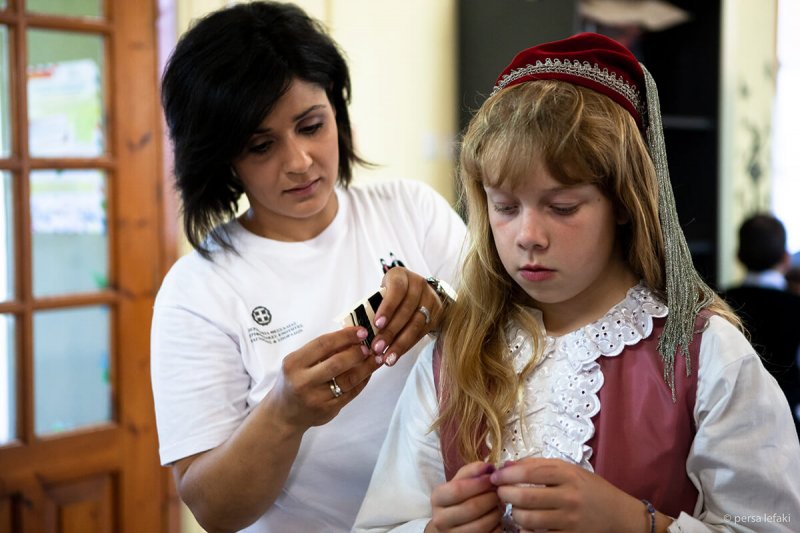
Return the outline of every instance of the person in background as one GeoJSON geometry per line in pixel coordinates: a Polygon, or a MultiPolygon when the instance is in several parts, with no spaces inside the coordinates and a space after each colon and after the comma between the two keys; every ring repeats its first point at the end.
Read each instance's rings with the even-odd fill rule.
{"type": "Polygon", "coordinates": [[[436,346],[429,346],[417,362],[401,396],[355,526],[355,531],[478,532],[515,531],[610,532],[790,531],[800,513],[800,449],[782,393],[743,334],[735,313],[696,273],[677,216],[667,167],[655,81],[626,48],[601,34],[585,33],[521,51],[504,71],[465,132],[460,159],[460,178],[466,201],[470,247],[464,263],[458,299],[448,309],[436,346]],[[790,516],[792,522],[750,523],[767,515],[790,516]]]}
{"type": "Polygon", "coordinates": [[[181,195],[184,228],[194,251],[177,262],[164,279],[155,303],[152,325],[152,380],[162,464],[172,467],[180,496],[206,531],[350,532],[400,391],[422,345],[411,348],[441,320],[446,281],[454,281],[466,228],[445,199],[417,181],[398,181],[362,186],[351,185],[352,165],[362,162],[354,147],[348,112],[350,82],[346,60],[321,25],[293,4],[254,1],[220,9],[199,21],[177,42],[162,79],[162,103],[174,151],[176,186],[181,195]],[[335,320],[357,303],[357,326],[344,327],[335,320]],[[244,194],[250,209],[237,217],[237,203],[244,194]],[[383,299],[363,300],[383,285],[383,299]],[[375,338],[366,319],[374,314],[375,338]]]}
{"type": "Polygon", "coordinates": [[[800,295],[800,266],[790,267],[785,276],[788,291],[794,294],[800,295]]]}
{"type": "Polygon", "coordinates": [[[792,254],[789,268],[786,273],[785,277],[787,282],[787,290],[795,294],[800,295],[800,251],[799,251],[792,254]]]}
{"type": "Polygon", "coordinates": [[[800,356],[800,296],[789,291],[786,276],[789,270],[790,256],[786,248],[787,235],[783,223],[772,214],[758,213],[745,219],[739,228],[737,257],[747,271],[742,283],[723,292],[723,296],[742,318],[751,337],[751,342],[761,356],[765,366],[777,380],[791,407],[797,432],[800,438],[800,368],[797,363],[800,356]]]}

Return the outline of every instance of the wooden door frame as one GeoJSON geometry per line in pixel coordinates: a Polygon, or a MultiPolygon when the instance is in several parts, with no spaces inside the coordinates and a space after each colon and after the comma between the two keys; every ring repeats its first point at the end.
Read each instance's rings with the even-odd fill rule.
{"type": "MultiPolygon", "coordinates": [[[[109,172],[107,223],[108,227],[110,288],[93,296],[51,298],[34,305],[30,299],[30,238],[15,238],[14,251],[24,272],[17,273],[15,302],[0,304],[0,310],[29,317],[18,326],[17,363],[17,432],[20,442],[0,448],[0,497],[13,495],[0,506],[0,517],[27,531],[49,531],[52,525],[52,500],[67,497],[57,489],[45,494],[48,484],[81,479],[77,488],[105,502],[113,491],[122,496],[112,502],[114,529],[122,533],[177,532],[177,506],[169,504],[174,495],[169,472],[159,466],[156,430],[149,369],[149,339],[153,302],[164,274],[176,257],[174,221],[177,205],[166,187],[164,138],[159,100],[159,58],[157,25],[161,0],[103,0],[107,21],[96,23],[75,19],[74,29],[100,27],[107,37],[106,106],[109,157],[93,158],[91,166],[109,172]],[[95,303],[109,305],[111,312],[112,423],[53,437],[35,437],[33,430],[33,335],[30,316],[35,309],[64,307],[77,303],[84,305],[95,303]],[[95,471],[104,472],[106,477],[92,477],[95,471]]],[[[16,127],[12,154],[0,167],[15,175],[15,235],[29,235],[19,224],[30,224],[27,177],[31,169],[51,165],[19,156],[27,153],[27,138],[18,131],[26,131],[26,80],[17,58],[25,56],[25,24],[8,41],[24,54],[11,56],[12,111],[16,127]]],[[[8,11],[0,14],[0,21],[17,24],[21,17],[12,0],[8,11]]],[[[50,16],[35,15],[37,27],[48,27],[50,16]]],[[[82,168],[82,161],[71,160],[65,168],[82,168]]]]}
{"type": "Polygon", "coordinates": [[[117,156],[118,182],[115,222],[119,231],[116,243],[125,254],[114,254],[143,263],[148,268],[119,268],[118,289],[127,296],[118,303],[117,369],[127,378],[117,383],[120,409],[118,421],[124,432],[123,452],[129,462],[122,480],[123,499],[120,514],[125,532],[137,533],[126,526],[146,506],[158,504],[160,513],[151,515],[147,524],[137,524],[138,531],[166,531],[171,521],[167,490],[170,480],[158,462],[158,445],[150,380],[150,326],[154,300],[167,265],[173,258],[174,243],[167,242],[164,221],[171,202],[165,202],[162,123],[159,102],[159,55],[156,22],[158,18],[157,1],[135,2],[115,0],[116,47],[112,53],[115,70],[117,122],[115,143],[117,156]],[[121,116],[123,110],[133,110],[121,116]]]}

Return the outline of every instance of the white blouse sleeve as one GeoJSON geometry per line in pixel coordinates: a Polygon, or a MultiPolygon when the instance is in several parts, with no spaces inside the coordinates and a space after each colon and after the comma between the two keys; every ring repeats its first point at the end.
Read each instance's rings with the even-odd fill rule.
{"type": "Polygon", "coordinates": [[[438,432],[429,430],[438,413],[438,407],[432,369],[433,342],[419,355],[398,401],[367,492],[357,517],[353,532],[422,532],[431,518],[430,496],[434,487],[445,481],[438,432]]]}
{"type": "Polygon", "coordinates": [[[731,531],[744,532],[800,531],[800,446],[786,399],[774,379],[764,368],[757,354],[740,332],[723,318],[713,316],[703,336],[699,358],[697,397],[694,413],[697,431],[687,462],[687,474],[700,493],[693,517],[683,512],[669,528],[670,533],[731,531]]]}

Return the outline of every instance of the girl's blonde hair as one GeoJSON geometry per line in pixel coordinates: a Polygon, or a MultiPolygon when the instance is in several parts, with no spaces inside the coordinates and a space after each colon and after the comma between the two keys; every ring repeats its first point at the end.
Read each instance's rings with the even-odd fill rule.
{"type": "MultiPolygon", "coordinates": [[[[618,229],[622,250],[627,250],[627,264],[665,302],[665,260],[664,241],[658,214],[658,189],[655,170],[643,138],[631,114],[610,99],[594,91],[565,82],[548,80],[528,82],[501,90],[486,101],[469,124],[462,143],[459,172],[471,240],[462,273],[458,299],[449,310],[442,329],[440,388],[444,393],[441,413],[433,427],[455,438],[453,443],[464,461],[480,460],[484,443],[490,443],[490,461],[498,462],[501,449],[502,429],[508,416],[518,405],[517,390],[542,353],[544,333],[526,308],[531,299],[511,278],[502,265],[492,238],[484,185],[515,184],[527,179],[534,164],[543,164],[549,173],[563,184],[594,184],[610,198],[618,214],[630,221],[618,229]],[[518,376],[509,361],[504,327],[513,319],[532,334],[535,357],[518,376]]],[[[708,309],[740,326],[738,318],[718,295],[708,309]]]]}

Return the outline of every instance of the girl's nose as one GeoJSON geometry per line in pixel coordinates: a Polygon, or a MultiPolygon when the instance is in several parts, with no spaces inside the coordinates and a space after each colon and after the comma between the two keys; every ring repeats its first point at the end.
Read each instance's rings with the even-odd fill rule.
{"type": "Polygon", "coordinates": [[[537,215],[533,209],[524,209],[519,220],[520,224],[517,234],[517,245],[522,249],[527,251],[535,249],[545,249],[549,244],[549,239],[547,235],[546,228],[541,217],[537,215]]]}

